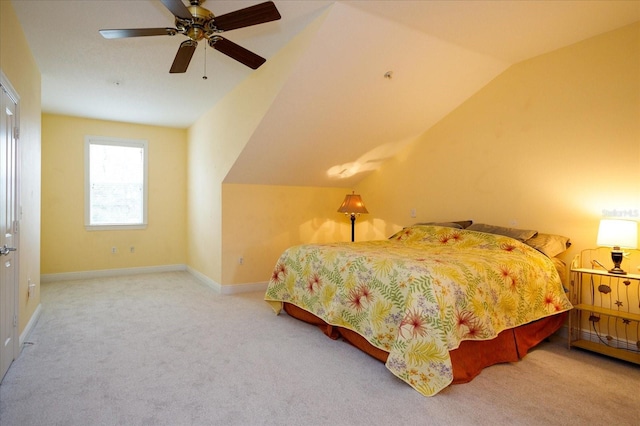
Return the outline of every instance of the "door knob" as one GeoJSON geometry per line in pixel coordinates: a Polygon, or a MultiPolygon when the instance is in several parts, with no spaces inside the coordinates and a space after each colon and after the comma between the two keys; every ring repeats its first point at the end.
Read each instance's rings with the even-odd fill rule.
{"type": "Polygon", "coordinates": [[[15,251],[16,251],[16,248],[10,247],[9,247],[5,244],[4,246],[0,248],[0,255],[8,255],[10,252],[15,251]]]}

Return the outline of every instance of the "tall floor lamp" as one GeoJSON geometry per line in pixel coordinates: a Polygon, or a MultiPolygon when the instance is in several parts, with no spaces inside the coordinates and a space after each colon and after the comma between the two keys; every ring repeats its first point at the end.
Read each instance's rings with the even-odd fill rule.
{"type": "Polygon", "coordinates": [[[352,229],[351,236],[351,241],[354,242],[355,238],[355,224],[356,216],[359,216],[361,214],[369,214],[360,196],[354,192],[351,194],[347,194],[343,202],[337,211],[346,215],[349,215],[350,217],[352,229]]]}

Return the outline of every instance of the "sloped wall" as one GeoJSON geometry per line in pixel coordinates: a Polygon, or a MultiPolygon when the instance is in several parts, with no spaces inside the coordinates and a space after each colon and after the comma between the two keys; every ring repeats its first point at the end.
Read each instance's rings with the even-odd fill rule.
{"type": "MultiPolygon", "coordinates": [[[[227,174],[278,93],[298,58],[317,29],[317,23],[309,26],[281,51],[269,60],[214,107],[197,120],[188,130],[189,149],[188,154],[188,265],[191,270],[220,285],[235,284],[239,281],[225,282],[230,276],[224,273],[228,268],[234,270],[237,263],[236,255],[223,256],[223,247],[245,239],[246,229],[223,232],[223,216],[243,215],[244,203],[235,204],[234,200],[239,200],[243,197],[234,197],[223,201],[223,182],[227,174]]],[[[268,271],[264,271],[262,281],[268,280],[268,271]]],[[[233,193],[238,194],[239,189],[235,188],[233,193]]],[[[253,276],[244,278],[254,281],[253,276]]]]}
{"type": "Polygon", "coordinates": [[[361,183],[360,188],[369,210],[383,220],[366,231],[369,238],[384,237],[403,226],[420,221],[472,219],[479,222],[557,233],[571,237],[574,246],[564,255],[568,260],[576,250],[595,246],[599,218],[614,210],[633,216],[640,210],[640,22],[514,65],[420,137],[407,149],[361,183]],[[416,210],[416,218],[410,217],[411,208],[416,210]]]}

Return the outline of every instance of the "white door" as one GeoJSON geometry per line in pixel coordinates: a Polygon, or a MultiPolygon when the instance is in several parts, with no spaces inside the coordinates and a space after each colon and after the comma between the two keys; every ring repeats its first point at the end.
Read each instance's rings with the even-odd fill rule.
{"type": "Polygon", "coordinates": [[[9,92],[9,88],[4,84],[0,84],[0,209],[0,382],[15,358],[17,351],[17,319],[16,312],[17,272],[16,261],[17,237],[15,233],[17,225],[16,218],[17,141],[17,99],[9,92]]]}

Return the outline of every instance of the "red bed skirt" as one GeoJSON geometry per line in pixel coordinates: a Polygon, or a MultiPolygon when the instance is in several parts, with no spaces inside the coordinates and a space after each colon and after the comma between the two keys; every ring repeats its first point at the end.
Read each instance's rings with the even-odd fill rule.
{"type": "MultiPolygon", "coordinates": [[[[523,358],[530,349],[535,346],[555,332],[564,324],[567,314],[564,312],[523,325],[516,328],[505,330],[498,334],[494,339],[486,341],[463,341],[457,349],[450,351],[450,355],[453,368],[453,384],[470,382],[484,368],[498,363],[518,361],[523,358]]],[[[366,353],[383,362],[387,361],[388,353],[372,345],[358,334],[348,329],[330,325],[314,315],[290,303],[284,303],[284,309],[288,315],[308,323],[318,326],[325,334],[333,339],[342,338],[366,353]]]]}

